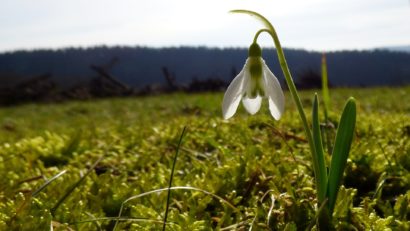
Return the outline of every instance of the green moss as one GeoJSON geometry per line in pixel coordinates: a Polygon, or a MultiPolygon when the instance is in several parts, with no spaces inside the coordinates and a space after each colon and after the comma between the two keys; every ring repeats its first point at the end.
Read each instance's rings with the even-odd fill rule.
{"type": "MultiPolygon", "coordinates": [[[[184,126],[188,127],[176,167],[173,186],[190,186],[202,189],[224,198],[224,202],[202,192],[189,190],[173,190],[168,221],[174,230],[209,230],[228,227],[239,229],[252,227],[256,230],[283,229],[293,230],[306,228],[315,216],[315,188],[309,150],[294,104],[288,103],[285,113],[280,121],[274,121],[270,116],[265,101],[259,114],[251,117],[241,107],[235,117],[227,121],[222,119],[220,108],[222,94],[209,94],[193,95],[177,94],[149,97],[101,100],[92,102],[68,102],[60,104],[31,104],[0,109],[0,175],[0,229],[23,230],[46,230],[52,220],[56,230],[63,230],[67,227],[77,230],[110,230],[116,223],[106,217],[116,216],[123,202],[128,198],[153,190],[167,187],[173,159],[179,136],[184,126]],[[50,210],[82,176],[101,155],[105,157],[74,191],[70,194],[52,217],[50,210]],[[53,181],[32,199],[31,194],[53,176],[65,169],[69,171],[53,181]],[[236,209],[231,208],[226,202],[232,204],[236,209]]],[[[335,211],[334,222],[339,230],[354,228],[361,230],[378,229],[406,230],[409,226],[410,160],[409,123],[410,109],[409,87],[391,89],[387,88],[367,89],[332,89],[332,107],[329,112],[330,121],[336,121],[347,96],[354,96],[358,103],[358,113],[356,133],[347,166],[344,185],[348,188],[342,190],[335,211]]],[[[150,194],[128,202],[124,206],[123,216],[141,219],[121,221],[116,230],[159,230],[164,213],[167,193],[165,192],[150,194]]],[[[300,94],[309,114],[312,91],[300,94]]]]}

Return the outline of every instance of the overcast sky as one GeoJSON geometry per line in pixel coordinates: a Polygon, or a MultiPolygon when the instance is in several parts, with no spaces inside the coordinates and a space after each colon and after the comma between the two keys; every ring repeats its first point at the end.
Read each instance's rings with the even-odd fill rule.
{"type": "MultiPolygon", "coordinates": [[[[120,45],[135,45],[156,47],[181,46],[246,47],[250,44],[256,31],[260,28],[260,24],[250,16],[227,13],[233,9],[247,9],[257,11],[269,19],[275,27],[283,46],[288,47],[322,51],[346,49],[363,49],[388,46],[410,45],[410,0],[404,0],[116,0],[0,0],[0,52],[21,49],[56,48],[71,46],[120,45]]],[[[261,37],[263,46],[273,46],[266,35],[261,37]]]]}

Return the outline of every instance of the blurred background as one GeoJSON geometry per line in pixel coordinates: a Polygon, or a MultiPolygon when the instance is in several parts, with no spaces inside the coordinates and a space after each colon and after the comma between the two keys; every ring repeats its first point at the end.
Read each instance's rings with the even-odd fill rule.
{"type": "MultiPolygon", "coordinates": [[[[326,53],[330,87],[402,86],[410,84],[410,0],[291,0],[287,1],[271,0],[214,0],[200,1],[178,0],[169,1],[163,0],[138,1],[132,0],[110,1],[106,0],[68,1],[38,0],[2,1],[0,13],[0,105],[9,105],[30,101],[56,102],[71,99],[90,99],[103,97],[145,95],[177,91],[195,92],[204,91],[222,91],[241,69],[247,56],[247,48],[250,44],[256,31],[261,28],[260,24],[248,16],[228,13],[231,9],[247,9],[259,12],[271,21],[276,29],[285,51],[291,71],[299,88],[320,88],[320,62],[322,53],[326,53]]],[[[275,74],[284,81],[271,40],[267,35],[261,35],[260,43],[264,49],[263,56],[275,74]]]]}

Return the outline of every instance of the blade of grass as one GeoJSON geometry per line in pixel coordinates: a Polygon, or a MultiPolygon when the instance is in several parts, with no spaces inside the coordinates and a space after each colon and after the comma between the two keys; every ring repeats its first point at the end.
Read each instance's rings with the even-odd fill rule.
{"type": "MultiPolygon", "coordinates": [[[[65,170],[63,170],[63,171],[54,176],[43,184],[42,186],[31,194],[31,197],[35,197],[36,196],[53,181],[62,175],[67,171],[65,170]]],[[[23,208],[25,208],[26,204],[32,199],[30,197],[30,200],[25,200],[16,210],[14,216],[11,217],[10,222],[14,222],[15,219],[23,208]]],[[[52,229],[52,226],[51,227],[52,229]]]]}
{"type": "Polygon", "coordinates": [[[241,222],[230,225],[226,227],[221,228],[220,231],[224,231],[241,230],[245,230],[246,225],[249,223],[248,220],[244,220],[246,221],[241,221],[241,222]]]}
{"type": "MultiPolygon", "coordinates": [[[[171,190],[183,190],[196,191],[201,192],[214,198],[220,201],[221,203],[225,204],[234,210],[235,212],[240,213],[240,212],[241,211],[228,201],[219,196],[215,194],[202,189],[189,186],[173,186],[175,187],[167,188],[163,188],[150,191],[136,195],[130,197],[124,201],[121,205],[120,210],[117,218],[121,218],[122,214],[122,212],[124,209],[124,205],[130,201],[133,200],[152,194],[171,190]]],[[[119,221],[118,219],[113,229],[113,231],[115,231],[119,221]]]]}
{"type": "Polygon", "coordinates": [[[330,214],[332,214],[337,197],[348,156],[353,138],[356,120],[356,108],[355,99],[351,97],[347,102],[343,111],[337,131],[335,141],[334,147],[332,155],[331,163],[329,172],[328,185],[329,208],[330,214]]]}
{"type": "Polygon", "coordinates": [[[169,182],[167,200],[165,214],[163,224],[163,229],[161,230],[165,231],[168,214],[170,200],[171,194],[171,190],[173,177],[176,163],[179,152],[180,147],[182,142],[182,140],[186,131],[186,127],[184,127],[179,139],[178,146],[177,145],[175,156],[174,156],[172,168],[169,182]]]}
{"type": "Polygon", "coordinates": [[[383,147],[380,143],[381,142],[377,142],[378,145],[382,151],[382,153],[388,164],[389,169],[391,172],[391,174],[394,170],[392,166],[393,166],[390,160],[387,156],[383,147]]]}
{"type": "Polygon", "coordinates": [[[64,170],[54,176],[48,180],[39,188],[35,191],[33,192],[31,196],[34,197],[38,195],[38,193],[39,193],[45,188],[52,182],[67,172],[67,170],[64,170]]]}
{"type": "Polygon", "coordinates": [[[312,117],[312,132],[315,149],[316,153],[313,155],[314,159],[315,168],[317,169],[317,175],[315,176],[316,180],[316,184],[318,197],[318,204],[322,204],[325,199],[326,195],[327,187],[327,174],[324,156],[322,140],[321,135],[320,125],[318,112],[319,110],[318,101],[318,97],[316,93],[315,95],[313,104],[312,117]]]}
{"type": "MultiPolygon", "coordinates": [[[[110,220],[124,221],[143,222],[149,222],[153,223],[162,224],[163,222],[162,220],[158,220],[146,218],[140,218],[122,217],[97,217],[99,218],[95,218],[86,220],[77,221],[69,223],[70,224],[77,224],[94,222],[101,221],[112,221],[110,220]]],[[[169,224],[176,225],[175,223],[171,222],[167,223],[169,224]]]]}
{"type": "Polygon", "coordinates": [[[80,185],[83,181],[92,171],[103,158],[103,156],[101,156],[88,170],[77,182],[72,185],[69,189],[60,199],[56,204],[50,211],[52,215],[53,216],[54,216],[56,211],[59,207],[72,192],[80,185]]]}
{"type": "Polygon", "coordinates": [[[81,142],[82,138],[82,136],[83,132],[80,130],[75,134],[73,135],[66,146],[62,151],[62,155],[65,157],[72,157],[74,152],[77,150],[81,142]]]}
{"type": "Polygon", "coordinates": [[[267,217],[267,221],[266,223],[268,227],[269,227],[269,226],[271,222],[272,213],[275,205],[275,201],[276,199],[274,195],[271,195],[271,205],[268,211],[267,217]]]}
{"type": "Polygon", "coordinates": [[[92,218],[89,220],[93,220],[90,222],[93,222],[95,224],[97,231],[102,231],[102,229],[99,221],[98,218],[97,218],[92,214],[88,212],[84,212],[90,217],[92,218]]]}

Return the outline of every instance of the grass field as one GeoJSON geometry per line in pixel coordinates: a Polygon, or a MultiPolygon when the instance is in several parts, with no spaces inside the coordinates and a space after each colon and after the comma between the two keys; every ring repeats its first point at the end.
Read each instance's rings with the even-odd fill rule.
{"type": "MultiPolygon", "coordinates": [[[[84,102],[67,102],[59,104],[30,104],[0,109],[0,217],[0,230],[49,230],[52,223],[54,230],[140,230],[161,230],[167,203],[167,191],[174,157],[183,128],[187,129],[180,148],[172,185],[187,187],[173,189],[170,200],[167,230],[294,230],[305,230],[316,216],[315,186],[308,145],[295,106],[286,93],[286,110],[281,120],[275,122],[270,116],[265,102],[257,116],[248,116],[242,107],[231,120],[223,120],[221,114],[222,92],[190,95],[180,93],[150,97],[113,99],[84,102]],[[153,193],[145,193],[158,189],[166,189],[153,193]],[[121,218],[116,227],[116,219],[120,214],[121,218]]],[[[358,105],[356,132],[345,173],[344,185],[339,194],[333,221],[338,230],[409,230],[410,224],[410,87],[396,88],[350,89],[332,89],[330,119],[335,125],[347,98],[354,95],[358,105]]],[[[309,116],[314,92],[306,90],[301,96],[306,111],[309,116]]],[[[333,134],[335,128],[327,128],[333,134]]]]}

